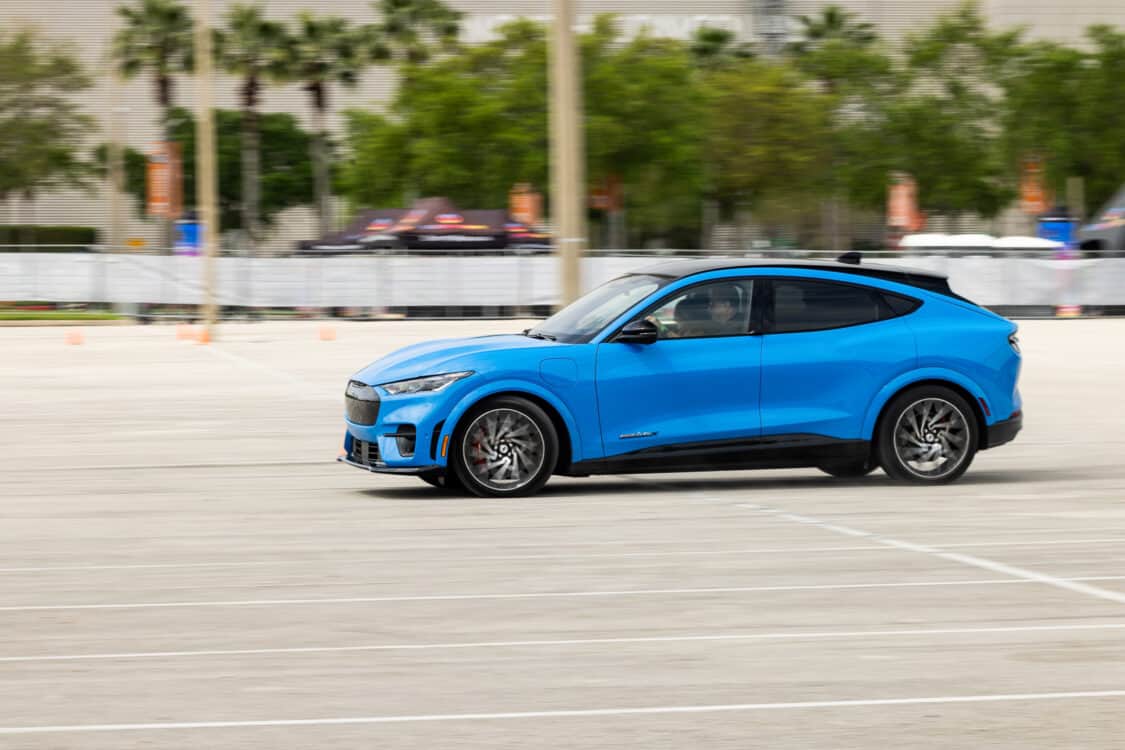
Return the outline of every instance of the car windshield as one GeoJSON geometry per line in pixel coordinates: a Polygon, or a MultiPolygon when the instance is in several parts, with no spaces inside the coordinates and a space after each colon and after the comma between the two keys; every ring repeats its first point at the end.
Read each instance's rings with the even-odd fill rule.
{"type": "Polygon", "coordinates": [[[570,344],[587,341],[612,321],[669,281],[666,277],[648,275],[627,275],[608,282],[587,294],[527,332],[528,335],[556,339],[570,344]]]}

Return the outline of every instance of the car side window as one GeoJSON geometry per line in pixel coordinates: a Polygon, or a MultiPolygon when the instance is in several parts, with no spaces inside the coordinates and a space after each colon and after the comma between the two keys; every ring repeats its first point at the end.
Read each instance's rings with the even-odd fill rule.
{"type": "Polygon", "coordinates": [[[697,285],[668,299],[645,317],[657,325],[660,339],[696,338],[747,334],[750,330],[754,284],[753,279],[730,279],[697,285]]]}
{"type": "Polygon", "coordinates": [[[881,291],[869,287],[806,279],[777,279],[772,281],[772,303],[766,313],[768,330],[772,333],[788,333],[826,330],[870,323],[895,317],[902,313],[895,311],[881,291]]]}

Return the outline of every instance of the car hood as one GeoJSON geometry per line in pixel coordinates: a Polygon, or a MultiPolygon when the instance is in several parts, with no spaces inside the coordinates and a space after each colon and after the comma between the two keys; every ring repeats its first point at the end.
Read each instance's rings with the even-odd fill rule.
{"type": "Polygon", "coordinates": [[[435,340],[404,347],[373,362],[354,375],[354,379],[371,385],[465,369],[478,369],[479,365],[471,361],[474,356],[494,352],[521,349],[551,348],[564,345],[558,343],[515,334],[502,334],[467,338],[435,340]]]}

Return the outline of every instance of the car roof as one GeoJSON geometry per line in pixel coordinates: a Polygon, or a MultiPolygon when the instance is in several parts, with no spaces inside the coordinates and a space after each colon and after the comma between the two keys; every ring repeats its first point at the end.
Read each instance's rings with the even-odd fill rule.
{"type": "Polygon", "coordinates": [[[908,285],[952,297],[959,298],[949,287],[947,276],[926,270],[878,264],[851,263],[834,260],[796,260],[753,258],[713,258],[709,259],[676,259],[638,269],[635,273],[662,276],[678,279],[712,271],[750,268],[787,268],[820,270],[871,278],[876,278],[908,285]]]}

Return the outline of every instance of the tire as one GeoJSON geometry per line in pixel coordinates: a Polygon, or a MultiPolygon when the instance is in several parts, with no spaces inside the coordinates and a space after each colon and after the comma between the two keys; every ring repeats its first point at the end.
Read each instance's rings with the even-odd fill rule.
{"type": "Polygon", "coordinates": [[[455,432],[449,462],[457,478],[467,491],[482,497],[520,497],[535,494],[546,484],[554,470],[558,459],[558,436],[551,419],[542,408],[527,399],[515,396],[502,396],[487,400],[473,407],[461,420],[455,432]]]}
{"type": "Polygon", "coordinates": [[[942,484],[956,481],[969,467],[979,446],[980,430],[976,416],[969,402],[958,393],[947,387],[935,385],[909,389],[892,399],[881,416],[877,432],[876,453],[880,464],[891,478],[898,481],[925,484],[942,484]]]}
{"type": "Polygon", "coordinates": [[[818,466],[818,470],[837,478],[857,478],[865,476],[871,473],[876,467],[875,462],[869,458],[857,461],[826,464],[818,466]]]}

